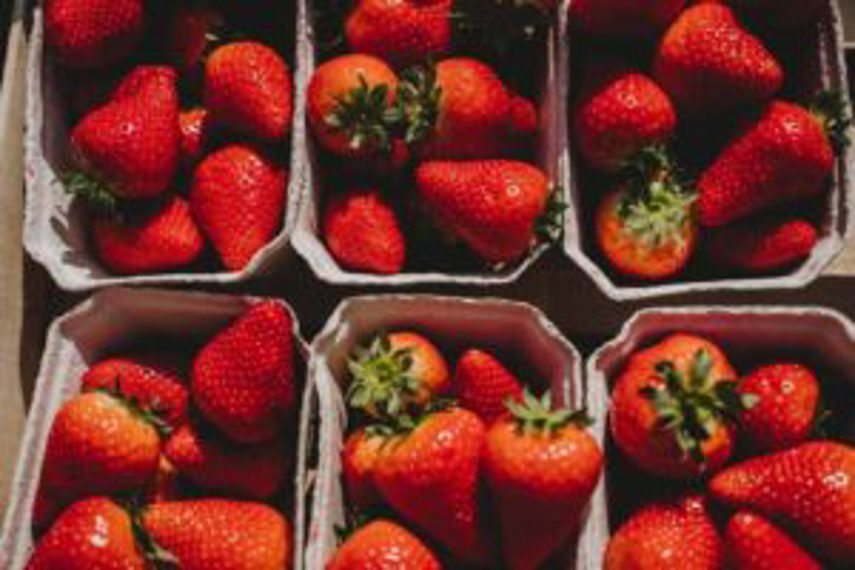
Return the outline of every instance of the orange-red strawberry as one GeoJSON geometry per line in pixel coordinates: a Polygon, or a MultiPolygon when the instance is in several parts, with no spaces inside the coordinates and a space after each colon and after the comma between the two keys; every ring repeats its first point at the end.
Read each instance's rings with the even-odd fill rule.
{"type": "Polygon", "coordinates": [[[206,60],[204,86],[204,101],[213,121],[234,131],[259,139],[272,141],[284,139],[290,132],[293,100],[293,89],[290,70],[285,61],[271,48],[257,42],[246,41],[224,45],[215,50],[206,60]]]}
{"type": "Polygon", "coordinates": [[[201,106],[180,112],[179,121],[181,136],[181,145],[180,149],[182,165],[189,171],[204,157],[214,135],[215,128],[209,112],[201,106]]]}
{"type": "Polygon", "coordinates": [[[45,40],[65,66],[80,68],[99,68],[111,65],[130,55],[142,38],[145,26],[145,0],[46,0],[44,7],[44,24],[45,40]]]}
{"type": "Polygon", "coordinates": [[[259,148],[245,144],[231,144],[207,156],[195,169],[191,188],[190,201],[194,216],[212,243],[227,270],[234,271],[242,270],[262,248],[270,242],[283,223],[288,180],[288,174],[285,169],[259,148]]]}
{"type": "Polygon", "coordinates": [[[331,560],[325,565],[325,570],[359,570],[400,568],[410,570],[441,570],[442,565],[428,547],[406,529],[393,522],[386,520],[376,520],[357,530],[338,549],[331,560]]]}
{"type": "Polygon", "coordinates": [[[540,401],[528,392],[523,403],[508,402],[510,416],[498,422],[488,431],[484,459],[485,475],[492,491],[494,504],[499,517],[504,561],[511,570],[540,568],[579,528],[582,514],[601,475],[604,455],[595,439],[583,429],[589,420],[584,413],[575,413],[568,409],[552,409],[551,399],[548,394],[540,401]]]}
{"type": "Polygon", "coordinates": [[[454,395],[460,406],[477,414],[488,426],[507,412],[506,402],[508,399],[521,400],[523,395],[523,388],[518,378],[511,372],[491,353],[478,349],[469,349],[461,355],[456,365],[452,382],[454,395]]]}
{"type": "Polygon", "coordinates": [[[691,115],[707,115],[740,105],[754,103],[768,99],[779,90],[783,82],[782,67],[760,41],[741,25],[727,6],[719,3],[700,3],[689,8],[673,23],[660,42],[653,66],[653,76],[681,110],[691,115]]]}
{"type": "Polygon", "coordinates": [[[26,570],[88,570],[112,568],[126,570],[143,570],[147,567],[145,558],[137,547],[130,515],[106,497],[94,497],[77,502],[64,511],[50,529],[38,542],[26,566],[26,570]]]}
{"type": "Polygon", "coordinates": [[[146,508],[141,517],[142,526],[153,542],[177,560],[177,566],[184,570],[279,570],[292,567],[293,546],[290,523],[278,512],[265,504],[219,499],[206,499],[189,501],[152,504],[146,508]]]}
{"type": "Polygon", "coordinates": [[[406,255],[405,239],[396,212],[376,189],[356,189],[331,197],[324,212],[322,227],[324,239],[333,257],[345,268],[383,274],[401,273],[406,255]]]}
{"type": "Polygon", "coordinates": [[[851,567],[855,562],[855,449],[845,444],[828,441],[817,441],[804,444],[786,451],[751,459],[722,471],[709,482],[709,490],[712,497],[728,505],[740,508],[749,508],[796,529],[799,536],[806,538],[819,554],[842,567],[851,567]]]}
{"type": "Polygon", "coordinates": [[[377,463],[381,459],[385,441],[385,437],[367,432],[365,429],[359,429],[347,437],[342,453],[342,469],[348,504],[360,510],[367,510],[379,504],[381,499],[374,481],[374,473],[377,463]]]}
{"type": "Polygon", "coordinates": [[[656,503],[646,506],[630,517],[611,538],[607,547],[603,570],[650,570],[673,567],[683,570],[719,570],[723,561],[722,543],[702,497],[689,496],[668,502],[656,503]]]}
{"type": "Polygon", "coordinates": [[[728,0],[727,3],[733,6],[736,11],[743,14],[759,27],[769,31],[780,32],[792,32],[807,28],[816,23],[826,4],[823,0],[728,0]]]}
{"type": "Polygon", "coordinates": [[[106,268],[115,273],[125,275],[162,272],[186,267],[198,259],[204,250],[205,240],[191,212],[189,204],[180,196],[169,196],[161,203],[154,203],[143,206],[134,204],[135,208],[145,208],[150,211],[139,211],[118,217],[113,213],[96,214],[92,223],[92,239],[99,259],[106,268]]]}
{"type": "Polygon", "coordinates": [[[616,444],[637,467],[652,474],[674,479],[689,478],[719,469],[730,457],[734,443],[731,424],[736,415],[750,405],[752,399],[738,394],[736,390],[736,374],[721,349],[707,339],[685,334],[675,334],[655,345],[634,354],[614,384],[610,413],[610,428],[616,444]]]}
{"type": "Polygon", "coordinates": [[[417,188],[419,196],[436,223],[460,239],[478,256],[491,263],[504,263],[519,260],[537,241],[537,224],[546,211],[550,195],[549,180],[541,170],[527,163],[507,160],[458,161],[437,161],[421,163],[416,173],[417,188]]]}
{"type": "Polygon", "coordinates": [[[190,71],[201,62],[209,43],[209,39],[223,23],[221,15],[213,8],[203,3],[187,3],[176,6],[169,16],[165,34],[164,49],[169,60],[180,69],[190,71]]]}
{"type": "Polygon", "coordinates": [[[686,4],[686,0],[575,0],[570,3],[569,12],[570,24],[574,30],[591,37],[614,40],[632,40],[651,37],[664,30],[677,16],[686,4]]]}
{"type": "Polygon", "coordinates": [[[759,220],[749,219],[735,225],[725,226],[710,233],[707,247],[713,260],[722,266],[750,273],[761,273],[786,268],[808,257],[816,246],[818,239],[817,231],[811,223],[800,219],[777,219],[759,220]]]}
{"type": "Polygon", "coordinates": [[[236,442],[253,443],[272,440],[279,432],[287,418],[293,414],[297,396],[294,345],[291,316],[283,304],[273,301],[265,301],[255,304],[213,338],[197,355],[193,364],[191,393],[197,406],[207,419],[236,442]]]}
{"type": "Polygon", "coordinates": [[[790,536],[766,519],[749,511],[742,511],[735,514],[730,520],[725,531],[724,542],[728,568],[735,570],[779,570],[785,568],[789,570],[821,570],[822,566],[790,536]]]}

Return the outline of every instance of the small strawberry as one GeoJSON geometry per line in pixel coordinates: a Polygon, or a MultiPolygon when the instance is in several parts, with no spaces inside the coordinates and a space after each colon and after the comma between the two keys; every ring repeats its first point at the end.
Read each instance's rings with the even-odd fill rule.
{"type": "Polygon", "coordinates": [[[673,567],[683,570],[719,570],[723,561],[723,547],[714,523],[708,512],[703,497],[689,496],[669,502],[656,503],[646,506],[630,517],[611,538],[607,547],[603,570],[618,570],[655,569],[673,567]]]}
{"type": "Polygon", "coordinates": [[[728,0],[727,3],[733,6],[734,10],[748,17],[753,23],[767,31],[778,32],[795,32],[806,29],[816,24],[826,4],[823,0],[728,0]]]}
{"type": "Polygon", "coordinates": [[[191,3],[177,5],[169,16],[164,43],[164,49],[169,60],[181,70],[190,71],[202,62],[205,53],[209,46],[209,39],[223,23],[222,16],[213,8],[202,3],[191,3]]]}
{"type": "Polygon", "coordinates": [[[180,112],[179,121],[181,136],[181,163],[187,171],[191,171],[196,164],[202,160],[210,146],[213,138],[215,128],[209,112],[201,106],[180,112]]]}
{"type": "Polygon", "coordinates": [[[406,245],[396,212],[376,189],[357,189],[331,197],[325,210],[322,224],[324,239],[332,255],[341,265],[350,269],[369,271],[373,273],[390,274],[400,273],[404,265],[406,253],[406,245]]]}
{"type": "Polygon", "coordinates": [[[400,568],[410,570],[441,570],[442,565],[433,553],[419,539],[404,528],[393,522],[385,520],[376,520],[357,530],[340,546],[332,558],[325,566],[325,570],[356,570],[400,568]]]}
{"type": "Polygon", "coordinates": [[[687,0],[574,0],[569,7],[569,22],[573,29],[589,37],[621,41],[642,39],[652,37],[665,30],[684,8],[687,0]]]}
{"type": "Polygon", "coordinates": [[[708,246],[711,258],[721,266],[751,273],[762,273],[786,268],[807,258],[816,246],[818,239],[816,230],[811,223],[800,219],[782,220],[756,220],[750,219],[736,225],[726,226],[716,230],[710,234],[708,246]]]}
{"type": "Polygon", "coordinates": [[[524,255],[536,242],[538,223],[546,211],[550,195],[549,180],[541,170],[527,163],[505,160],[454,162],[439,161],[422,163],[416,171],[416,183],[420,198],[439,226],[445,228],[460,239],[479,256],[488,262],[498,264],[515,261],[524,255]]]}
{"type": "Polygon", "coordinates": [[[261,149],[245,144],[231,144],[207,156],[195,170],[191,187],[190,202],[195,217],[218,253],[225,267],[231,271],[241,271],[252,260],[256,253],[269,243],[283,224],[288,180],[288,173],[261,149]]]}
{"type": "Polygon", "coordinates": [[[660,42],[653,66],[653,77],[670,96],[680,109],[690,115],[707,115],[744,104],[756,103],[772,97],[783,84],[783,72],[780,65],[762,43],[738,22],[729,7],[719,3],[700,3],[689,8],[673,23],[660,42]]]}
{"type": "Polygon", "coordinates": [[[509,398],[521,402],[523,394],[523,388],[518,378],[512,373],[493,355],[480,349],[470,349],[463,353],[457,362],[452,382],[454,395],[460,406],[478,415],[486,425],[490,425],[507,412],[506,402],[509,398]]]}
{"type": "Polygon", "coordinates": [[[348,504],[360,510],[367,510],[379,504],[381,499],[374,481],[374,471],[378,462],[381,458],[386,437],[368,431],[364,429],[359,429],[348,436],[342,451],[341,463],[348,504]]]}
{"type": "Polygon", "coordinates": [[[773,524],[760,516],[748,511],[740,511],[731,518],[725,531],[724,542],[728,564],[727,568],[734,570],[779,570],[785,568],[789,570],[821,570],[822,566],[792,538],[773,524]]]}
{"type": "Polygon", "coordinates": [[[292,317],[280,302],[264,301],[253,305],[205,345],[196,357],[193,366],[191,392],[197,406],[208,420],[237,442],[254,443],[272,440],[279,432],[286,418],[294,412],[297,395],[292,317]]]}
{"type": "Polygon", "coordinates": [[[816,548],[817,552],[842,567],[851,567],[855,562],[855,449],[848,445],[827,441],[815,441],[771,455],[754,458],[729,468],[716,475],[709,483],[709,490],[712,497],[730,506],[751,509],[794,528],[816,548]]]}
{"type": "Polygon", "coordinates": [[[603,454],[594,438],[583,429],[589,420],[584,412],[575,413],[567,409],[552,409],[550,395],[539,400],[527,392],[523,403],[510,401],[507,406],[511,416],[498,422],[488,431],[484,459],[485,475],[493,493],[494,503],[499,516],[504,560],[510,570],[539,568],[580,528],[581,517],[602,472],[603,454]]]}

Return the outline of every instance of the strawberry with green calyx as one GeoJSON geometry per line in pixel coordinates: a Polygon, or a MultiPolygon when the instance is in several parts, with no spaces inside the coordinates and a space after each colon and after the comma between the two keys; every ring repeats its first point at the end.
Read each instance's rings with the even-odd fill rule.
{"type": "Polygon", "coordinates": [[[375,520],[354,531],[338,549],[326,566],[326,570],[364,570],[368,568],[387,568],[393,565],[410,570],[439,570],[443,567],[436,557],[421,540],[398,524],[388,520],[375,520]]]}

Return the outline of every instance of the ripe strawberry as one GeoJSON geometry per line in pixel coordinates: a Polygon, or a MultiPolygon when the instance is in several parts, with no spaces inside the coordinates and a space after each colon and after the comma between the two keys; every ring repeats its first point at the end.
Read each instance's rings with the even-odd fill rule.
{"type": "Polygon", "coordinates": [[[245,135],[269,141],[285,139],[290,132],[293,100],[293,87],[289,67],[274,50],[260,43],[247,41],[228,44],[216,49],[207,59],[205,68],[204,91],[204,102],[214,122],[245,135]]]}
{"type": "Polygon", "coordinates": [[[135,50],[143,36],[145,25],[145,2],[141,0],[46,0],[44,7],[44,25],[45,41],[64,65],[77,68],[103,68],[122,60],[135,50]]]}
{"type": "Polygon", "coordinates": [[[728,523],[725,534],[725,549],[729,567],[733,570],[777,570],[785,568],[791,570],[821,570],[822,566],[792,538],[783,531],[759,515],[746,511],[741,511],[734,515],[728,523]]]}
{"type": "Polygon", "coordinates": [[[139,211],[127,216],[117,217],[112,213],[96,214],[92,223],[93,241],[99,260],[110,272],[125,275],[162,272],[186,267],[198,259],[205,248],[205,240],[193,217],[188,203],[180,196],[168,196],[162,203],[147,205],[158,207],[152,211],[139,211]]]}
{"type": "Polygon", "coordinates": [[[252,260],[256,253],[270,242],[283,223],[288,179],[288,173],[261,149],[245,144],[232,144],[210,154],[199,164],[194,173],[190,196],[191,207],[196,218],[217,251],[226,269],[236,271],[242,270],[252,260]]]}
{"type": "Polygon", "coordinates": [[[138,551],[130,517],[127,512],[105,497],[94,497],[77,502],[64,511],[50,529],[38,542],[26,566],[26,570],[87,570],[112,568],[126,570],[144,570],[147,566],[143,554],[138,551]]]}
{"type": "Polygon", "coordinates": [[[181,138],[180,156],[182,165],[189,171],[203,158],[211,143],[215,128],[209,112],[201,106],[180,112],[179,119],[181,138]]]}
{"type": "Polygon", "coordinates": [[[721,540],[707,509],[703,498],[698,496],[688,496],[670,502],[654,503],[643,508],[629,518],[609,540],[603,570],[627,570],[677,567],[681,570],[717,570],[721,568],[723,557],[721,540]]]}
{"type": "Polygon", "coordinates": [[[170,15],[165,35],[164,48],[168,59],[181,70],[190,71],[201,62],[209,43],[209,37],[224,23],[221,16],[213,7],[198,3],[191,3],[177,5],[170,15]]]}
{"type": "Polygon", "coordinates": [[[715,471],[730,458],[733,446],[731,422],[737,414],[751,405],[752,399],[746,396],[740,397],[736,391],[736,374],[721,349],[707,339],[685,334],[674,334],[656,345],[634,354],[614,384],[610,414],[611,433],[618,447],[640,469],[659,476],[676,479],[695,477],[703,473],[715,471]]]}
{"type": "Polygon", "coordinates": [[[393,437],[387,444],[387,450],[375,469],[375,482],[386,502],[406,521],[414,525],[447,548],[462,561],[474,564],[488,565],[491,558],[489,543],[484,532],[478,498],[479,465],[485,442],[485,427],[476,415],[463,409],[451,409],[430,414],[419,421],[411,431],[393,437]]]}
{"type": "Polygon", "coordinates": [[[282,304],[274,301],[266,301],[255,304],[213,338],[197,355],[193,364],[191,391],[196,404],[205,417],[235,441],[243,443],[258,443],[271,440],[279,433],[285,419],[294,412],[297,388],[294,368],[295,362],[291,316],[282,304]]]}
{"type": "Polygon", "coordinates": [[[374,481],[374,471],[378,462],[381,458],[385,440],[384,436],[372,434],[363,429],[359,429],[348,436],[342,454],[342,470],[348,503],[361,511],[367,510],[379,504],[381,499],[374,481]]]}
{"type": "Polygon", "coordinates": [[[532,100],[522,96],[512,95],[509,119],[509,128],[512,138],[510,142],[513,150],[512,155],[529,154],[534,147],[540,124],[539,110],[532,100]]]}
{"type": "Polygon", "coordinates": [[[394,71],[384,62],[376,57],[358,54],[349,54],[327,61],[316,69],[308,87],[307,100],[307,116],[316,140],[326,150],[340,156],[355,158],[367,157],[390,148],[389,113],[395,99],[398,86],[398,79],[394,71]]]}
{"type": "Polygon", "coordinates": [[[651,37],[663,31],[677,16],[684,8],[686,0],[574,0],[569,6],[569,21],[573,29],[587,36],[613,40],[631,40],[651,37]]]}
{"type": "Polygon", "coordinates": [[[523,256],[536,241],[537,223],[546,211],[550,194],[549,181],[542,171],[527,163],[505,160],[457,162],[434,161],[421,164],[415,173],[419,196],[438,225],[448,230],[460,239],[479,256],[490,263],[512,262],[523,256]]]}
{"type": "Polygon", "coordinates": [[[710,234],[708,246],[711,257],[720,265],[750,273],[762,273],[785,268],[803,260],[810,255],[817,243],[817,231],[811,223],[800,219],[782,220],[756,220],[750,219],[742,223],[721,228],[716,230],[710,234]]]}
{"type": "Polygon", "coordinates": [[[783,71],[774,57],[761,42],[740,24],[727,6],[717,3],[700,3],[687,9],[666,32],[659,45],[653,66],[653,76],[681,110],[691,115],[707,115],[737,106],[762,101],[769,98],[779,90],[783,82],[783,71]]]}
{"type": "Polygon", "coordinates": [[[383,274],[400,273],[405,262],[406,250],[405,239],[401,230],[396,212],[385,200],[378,190],[371,189],[357,189],[331,197],[324,213],[322,226],[324,239],[333,257],[345,268],[383,274]]]}
{"type": "Polygon", "coordinates": [[[277,511],[264,504],[220,499],[205,499],[192,501],[151,504],[142,514],[142,526],[150,538],[160,547],[177,559],[177,566],[184,570],[207,570],[218,569],[241,570],[278,570],[291,567],[293,551],[290,523],[277,511]]]}
{"type": "Polygon", "coordinates": [[[517,377],[512,373],[493,355],[480,349],[470,349],[463,353],[457,362],[452,383],[454,394],[460,406],[478,415],[485,424],[489,426],[507,412],[506,402],[509,398],[521,402],[523,394],[523,387],[517,377]]]}
{"type": "Polygon", "coordinates": [[[424,62],[428,57],[447,53],[451,48],[451,0],[410,0],[402,2],[393,0],[358,0],[345,20],[345,34],[350,51],[376,56],[389,62],[397,68],[424,62]]]}
{"type": "Polygon", "coordinates": [[[745,15],[756,25],[769,31],[780,32],[795,32],[816,24],[826,3],[821,0],[728,0],[728,4],[733,6],[735,11],[745,15]]]}
{"type": "Polygon", "coordinates": [[[579,528],[581,516],[601,475],[603,463],[603,454],[594,438],[583,429],[588,420],[584,412],[575,413],[568,409],[553,410],[548,393],[541,401],[527,392],[524,403],[508,402],[511,416],[498,422],[488,431],[484,459],[486,477],[493,494],[495,507],[499,516],[504,560],[510,570],[540,568],[579,528]]]}
{"type": "Polygon", "coordinates": [[[855,564],[855,449],[847,445],[828,441],[817,441],[804,444],[789,450],[748,460],[719,473],[709,483],[710,494],[716,499],[736,508],[749,508],[797,529],[824,557],[844,567],[855,564]]]}
{"type": "Polygon", "coordinates": [[[355,570],[380,569],[396,567],[411,570],[440,570],[442,566],[437,558],[419,539],[404,528],[393,522],[385,520],[376,520],[359,529],[340,546],[331,560],[327,564],[324,570],[355,570]]]}

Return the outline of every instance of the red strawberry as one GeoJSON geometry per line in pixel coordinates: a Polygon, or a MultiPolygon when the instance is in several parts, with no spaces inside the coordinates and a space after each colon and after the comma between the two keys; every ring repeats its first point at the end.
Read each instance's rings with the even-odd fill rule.
{"type": "Polygon", "coordinates": [[[137,548],[130,515],[106,497],[95,497],[78,502],[66,509],[49,530],[38,542],[27,565],[25,570],[88,570],[112,568],[126,570],[144,570],[147,566],[145,558],[137,548]]]}
{"type": "Polygon", "coordinates": [[[340,546],[331,560],[327,564],[324,570],[354,570],[404,568],[408,570],[441,570],[442,566],[433,553],[415,536],[397,524],[386,520],[376,520],[357,530],[340,546]]]}
{"type": "Polygon", "coordinates": [[[288,178],[288,173],[262,150],[246,144],[231,144],[209,155],[199,164],[194,173],[190,197],[191,207],[196,218],[217,251],[225,267],[232,272],[242,270],[252,260],[256,253],[271,241],[283,224],[288,178]]]}
{"type": "Polygon", "coordinates": [[[198,354],[193,364],[191,392],[198,407],[207,419],[236,441],[246,443],[270,441],[278,434],[286,418],[294,412],[297,395],[292,317],[280,302],[266,301],[257,303],[216,335],[198,354]]]}
{"type": "Polygon", "coordinates": [[[333,257],[346,268],[384,274],[400,273],[405,262],[406,246],[396,213],[377,190],[369,189],[358,189],[331,197],[324,213],[323,222],[323,233],[325,241],[333,257]]]}
{"type": "Polygon", "coordinates": [[[686,4],[686,0],[575,0],[570,3],[569,11],[570,25],[576,30],[590,37],[616,40],[632,40],[654,36],[665,29],[683,9],[686,4]]]}
{"type": "Polygon", "coordinates": [[[740,511],[729,520],[725,534],[725,549],[729,565],[727,567],[733,570],[777,570],[785,568],[789,570],[821,570],[822,566],[792,538],[783,531],[762,517],[747,511],[740,511]]]}
{"type": "Polygon", "coordinates": [[[451,49],[451,0],[408,0],[403,2],[395,0],[359,0],[347,17],[345,24],[345,34],[350,51],[377,56],[398,67],[424,62],[428,57],[446,53],[451,49]]]}
{"type": "Polygon", "coordinates": [[[188,170],[192,169],[204,156],[214,135],[214,127],[210,117],[210,113],[204,108],[198,107],[181,112],[179,116],[179,122],[181,133],[181,163],[188,170]]]}
{"type": "Polygon", "coordinates": [[[712,258],[720,265],[751,273],[761,273],[785,268],[805,259],[810,255],[817,243],[817,231],[811,223],[800,219],[784,220],[749,220],[737,225],[726,226],[710,234],[708,247],[712,258]]]}
{"type": "Polygon", "coordinates": [[[219,499],[206,499],[191,501],[151,504],[142,514],[142,525],[149,536],[156,544],[177,559],[177,565],[183,570],[209,570],[218,569],[241,570],[278,570],[291,567],[293,551],[290,523],[277,511],[263,504],[219,499]]]}
{"type": "Polygon", "coordinates": [[[169,60],[180,69],[188,71],[192,69],[201,62],[209,43],[209,38],[223,22],[219,13],[210,6],[190,3],[177,5],[171,14],[167,27],[164,47],[169,60]]]}
{"type": "Polygon", "coordinates": [[[277,140],[286,138],[290,132],[292,113],[293,87],[289,67],[273,49],[256,42],[238,42],[219,47],[207,58],[205,70],[204,101],[213,121],[240,133],[265,140],[277,140]]]}
{"type": "Polygon", "coordinates": [[[539,111],[534,101],[525,97],[514,95],[511,101],[511,106],[509,118],[509,127],[512,137],[512,146],[514,149],[514,156],[523,153],[529,153],[533,148],[540,125],[540,120],[539,111]]]}
{"type": "Polygon", "coordinates": [[[542,171],[527,163],[504,160],[462,162],[425,162],[417,169],[416,180],[419,196],[438,224],[459,238],[480,257],[491,263],[513,262],[523,256],[536,241],[536,224],[545,212],[550,194],[549,181],[542,171]]]}
{"type": "Polygon", "coordinates": [[[522,400],[523,390],[521,382],[491,354],[479,349],[470,349],[463,353],[457,362],[452,383],[455,396],[460,406],[477,414],[488,426],[507,412],[506,403],[507,399],[522,400]]]}
{"type": "Polygon", "coordinates": [[[792,32],[804,29],[817,23],[823,9],[827,4],[821,0],[728,0],[728,4],[732,5],[735,10],[744,14],[760,27],[777,32],[792,32]]]}
{"type": "Polygon", "coordinates": [[[44,25],[45,40],[65,66],[80,68],[100,68],[109,66],[127,57],[139,44],[145,28],[145,0],[45,0],[44,25]]]}
{"type": "Polygon", "coordinates": [[[370,434],[364,429],[359,429],[351,434],[346,440],[342,455],[342,469],[348,504],[353,506],[360,510],[367,510],[379,504],[381,500],[374,481],[374,471],[378,462],[381,458],[385,440],[383,436],[370,434]]]}
{"type": "Polygon", "coordinates": [[[761,42],[740,24],[727,6],[717,3],[699,3],[684,11],[663,37],[657,51],[653,67],[653,77],[672,98],[680,109],[691,115],[709,115],[721,110],[768,99],[779,90],[783,82],[783,71],[774,57],[761,42]]]}
{"type": "Polygon", "coordinates": [[[734,507],[749,508],[795,528],[825,557],[843,567],[855,564],[855,449],[847,445],[826,441],[815,441],[775,454],[751,459],[722,471],[709,482],[709,491],[714,498],[734,507]]]}
{"type": "Polygon", "coordinates": [[[524,403],[507,403],[511,416],[496,423],[488,432],[484,458],[486,477],[492,491],[501,529],[501,544],[504,551],[504,560],[510,570],[540,568],[580,527],[581,517],[602,472],[603,454],[594,438],[583,429],[588,420],[584,413],[575,413],[567,409],[552,410],[551,400],[548,394],[540,401],[527,392],[524,403]]]}
{"type": "Polygon", "coordinates": [[[696,496],[689,496],[671,502],[655,503],[641,509],[622,525],[609,541],[605,557],[604,570],[620,570],[653,569],[673,567],[683,570],[720,570],[723,559],[721,539],[707,510],[703,498],[696,496]]]}

